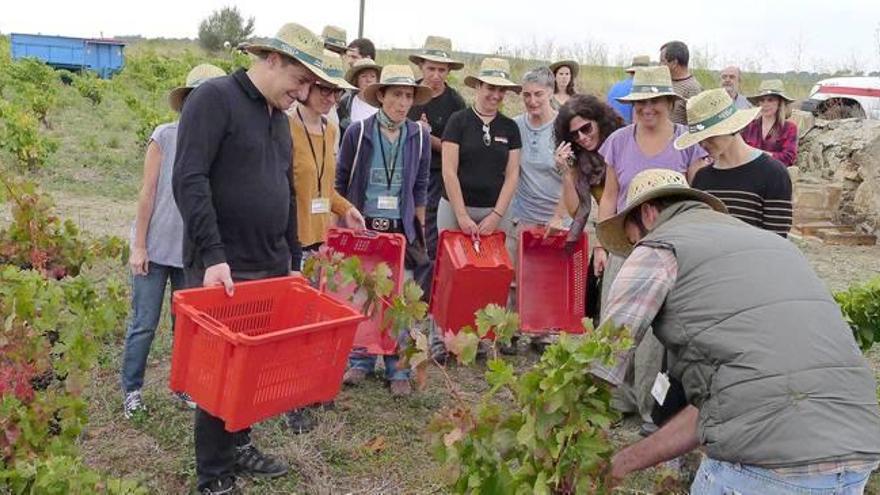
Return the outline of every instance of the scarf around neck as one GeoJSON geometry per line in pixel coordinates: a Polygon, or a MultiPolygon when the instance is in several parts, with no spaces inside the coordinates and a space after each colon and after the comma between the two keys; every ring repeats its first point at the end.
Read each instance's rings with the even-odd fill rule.
{"type": "Polygon", "coordinates": [[[377,113],[377,119],[379,124],[383,128],[390,131],[399,130],[405,121],[397,122],[392,121],[384,111],[384,110],[380,108],[377,113]]]}

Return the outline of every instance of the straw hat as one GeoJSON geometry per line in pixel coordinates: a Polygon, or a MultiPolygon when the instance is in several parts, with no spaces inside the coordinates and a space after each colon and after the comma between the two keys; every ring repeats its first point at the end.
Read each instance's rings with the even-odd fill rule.
{"type": "Polygon", "coordinates": [[[569,67],[571,74],[572,80],[576,79],[579,71],[579,62],[572,60],[563,60],[552,63],[549,67],[552,73],[555,75],[558,69],[564,66],[569,67]]]}
{"type": "Polygon", "coordinates": [[[760,108],[752,108],[739,110],[724,88],[706,90],[687,100],[686,108],[688,127],[688,132],[678,137],[674,143],[674,147],[679,150],[687,148],[709,137],[733,134],[747,126],[760,112],[760,108]]]}
{"type": "Polygon", "coordinates": [[[747,97],[747,98],[752,104],[757,106],[761,97],[770,95],[774,95],[778,96],[789,103],[794,101],[794,99],[786,95],[784,91],[784,84],[780,79],[762,80],[757,94],[747,97]]]}
{"type": "Polygon", "coordinates": [[[200,64],[193,68],[187,75],[185,85],[180,87],[174,88],[169,94],[168,98],[169,104],[174,111],[180,112],[185,98],[193,89],[209,79],[225,76],[225,71],[218,67],[211,64],[200,64]]]}
{"type": "Polygon", "coordinates": [[[463,82],[468,86],[474,89],[479,81],[480,82],[512,90],[518,93],[521,91],[521,86],[515,83],[510,80],[510,67],[509,63],[506,59],[494,58],[485,58],[481,63],[479,71],[476,76],[467,76],[463,82]]]}
{"type": "Polygon", "coordinates": [[[618,101],[624,103],[651,99],[668,96],[677,98],[681,98],[673,89],[672,81],[669,69],[664,65],[659,66],[653,66],[636,68],[631,91],[629,95],[617,98],[618,101]]]}
{"type": "Polygon", "coordinates": [[[337,53],[327,49],[325,49],[322,54],[322,64],[326,73],[330,78],[330,81],[335,87],[347,90],[353,90],[357,88],[346,81],[344,77],[345,73],[344,65],[341,56],[337,53]]]}
{"type": "Polygon", "coordinates": [[[311,72],[320,79],[326,82],[330,82],[328,77],[324,71],[321,60],[323,45],[320,39],[313,33],[306,28],[296,23],[289,23],[282,26],[275,37],[262,42],[240,44],[238,49],[255,54],[263,52],[275,52],[294,59],[301,63],[311,72]]]}
{"type": "Polygon", "coordinates": [[[324,43],[325,48],[336,53],[345,53],[347,49],[347,32],[342,28],[331,25],[326,25],[323,30],[321,37],[324,43]]]}
{"type": "Polygon", "coordinates": [[[379,75],[382,70],[382,66],[377,64],[370,58],[363,58],[356,61],[350,69],[345,74],[345,80],[352,85],[357,86],[357,79],[360,73],[366,70],[375,70],[379,75]]]}
{"type": "Polygon", "coordinates": [[[409,56],[409,60],[418,66],[422,61],[427,61],[448,64],[450,70],[458,70],[464,68],[464,63],[455,60],[451,58],[452,50],[452,44],[449,38],[434,36],[428,36],[425,41],[423,48],[417,53],[409,56]]]}
{"type": "Polygon", "coordinates": [[[387,65],[382,69],[379,82],[370,85],[363,90],[360,97],[369,104],[376,107],[382,107],[377,97],[378,90],[385,87],[394,86],[406,86],[415,88],[413,105],[421,105],[431,100],[432,92],[428,86],[422,85],[417,83],[410,65],[387,65]]]}
{"type": "Polygon", "coordinates": [[[620,256],[628,256],[634,247],[625,233],[625,219],[629,213],[647,201],[663,197],[679,197],[683,200],[697,200],[705,203],[715,210],[727,214],[726,206],[717,198],[705,192],[689,187],[684,175],[673,170],[656,168],[645,170],[637,174],[631,181],[627,192],[626,207],[616,215],[599,223],[597,227],[597,234],[603,247],[613,254],[620,256]]]}
{"type": "Polygon", "coordinates": [[[626,72],[633,73],[635,72],[637,68],[646,67],[652,66],[651,65],[650,55],[641,55],[633,57],[631,65],[625,69],[626,72]]]}

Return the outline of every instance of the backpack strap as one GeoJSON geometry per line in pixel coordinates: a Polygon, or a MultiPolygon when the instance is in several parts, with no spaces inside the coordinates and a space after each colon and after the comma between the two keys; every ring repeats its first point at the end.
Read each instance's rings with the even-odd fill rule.
{"type": "Polygon", "coordinates": [[[418,154],[419,158],[417,163],[417,167],[419,163],[420,164],[422,156],[423,141],[424,139],[422,132],[423,128],[422,127],[421,121],[416,121],[417,127],[418,125],[419,143],[419,152],[418,154]]]}
{"type": "Polygon", "coordinates": [[[354,173],[357,165],[360,151],[364,134],[364,120],[360,121],[360,128],[357,142],[356,149],[350,172],[347,189],[350,189],[353,178],[354,173]]]}

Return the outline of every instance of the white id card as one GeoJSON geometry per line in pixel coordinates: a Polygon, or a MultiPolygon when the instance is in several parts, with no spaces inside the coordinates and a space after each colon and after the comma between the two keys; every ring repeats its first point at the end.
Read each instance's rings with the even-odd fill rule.
{"type": "Polygon", "coordinates": [[[379,196],[378,201],[378,209],[383,210],[398,210],[398,198],[394,196],[379,196]]]}
{"type": "Polygon", "coordinates": [[[330,203],[329,198],[316,198],[311,200],[311,214],[325,214],[330,212],[330,203]]]}
{"type": "Polygon", "coordinates": [[[666,373],[660,372],[657,376],[651,390],[651,394],[661,407],[664,403],[670,387],[670,382],[666,373]]]}

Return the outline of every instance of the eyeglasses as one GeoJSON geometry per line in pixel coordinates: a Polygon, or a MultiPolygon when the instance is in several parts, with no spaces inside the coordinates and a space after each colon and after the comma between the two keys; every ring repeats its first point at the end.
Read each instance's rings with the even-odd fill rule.
{"type": "Polygon", "coordinates": [[[571,141],[576,141],[581,133],[585,136],[589,136],[592,132],[593,128],[592,122],[587,122],[578,128],[574,130],[570,131],[569,135],[571,141]]]}
{"type": "Polygon", "coordinates": [[[490,128],[488,124],[483,124],[482,127],[483,137],[482,135],[483,144],[487,147],[491,145],[491,141],[490,128]]]}
{"type": "Polygon", "coordinates": [[[345,90],[341,88],[335,88],[323,86],[316,83],[314,86],[319,90],[322,97],[326,97],[332,95],[337,99],[341,98],[345,90]]]}

